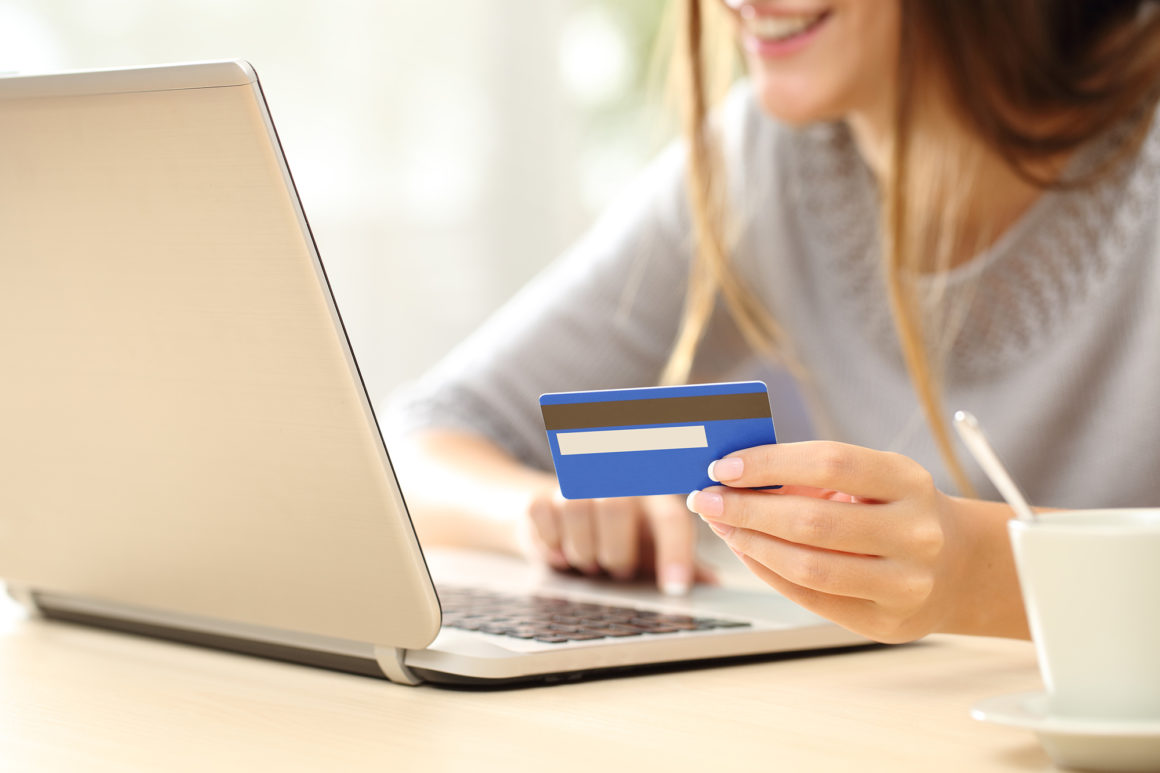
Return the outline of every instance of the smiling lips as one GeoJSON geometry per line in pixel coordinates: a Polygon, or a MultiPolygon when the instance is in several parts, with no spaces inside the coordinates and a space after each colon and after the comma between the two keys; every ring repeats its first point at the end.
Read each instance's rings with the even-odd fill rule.
{"type": "Polygon", "coordinates": [[[742,22],[744,30],[749,34],[764,40],[784,41],[806,31],[820,23],[828,13],[824,11],[819,13],[809,14],[780,16],[755,14],[749,15],[742,14],[742,22]]]}
{"type": "Polygon", "coordinates": [[[774,6],[732,1],[728,4],[736,10],[747,48],[756,53],[764,55],[784,55],[799,50],[830,15],[830,11],[826,9],[813,11],[780,9],[774,6]]]}

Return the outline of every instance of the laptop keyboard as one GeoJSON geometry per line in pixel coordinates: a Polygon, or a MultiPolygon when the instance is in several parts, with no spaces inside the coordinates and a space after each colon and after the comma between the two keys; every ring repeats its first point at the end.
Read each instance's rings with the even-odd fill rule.
{"type": "Polygon", "coordinates": [[[748,627],[749,623],[743,621],[682,615],[535,595],[516,595],[480,589],[439,587],[438,591],[443,613],[443,625],[447,627],[549,643],[557,643],[717,629],[748,627]]]}

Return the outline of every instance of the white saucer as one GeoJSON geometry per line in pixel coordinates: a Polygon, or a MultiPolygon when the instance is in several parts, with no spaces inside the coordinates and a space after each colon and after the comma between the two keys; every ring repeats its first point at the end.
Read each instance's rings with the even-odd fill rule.
{"type": "Polygon", "coordinates": [[[1109,771],[1160,771],[1160,719],[1126,720],[1053,716],[1049,712],[1047,695],[1042,692],[1029,692],[991,698],[976,704],[971,711],[972,718],[997,724],[1030,729],[1037,733],[1045,749],[1055,764],[1061,767],[1109,771]]]}

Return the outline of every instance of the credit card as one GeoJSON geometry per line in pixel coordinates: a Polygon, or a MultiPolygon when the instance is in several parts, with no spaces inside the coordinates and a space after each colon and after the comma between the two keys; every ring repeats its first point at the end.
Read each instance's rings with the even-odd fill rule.
{"type": "Polygon", "coordinates": [[[706,474],[709,463],[742,448],[777,443],[765,382],[759,381],[739,382],[541,394],[540,404],[560,488],[564,498],[574,499],[681,494],[716,484],[706,474]]]}

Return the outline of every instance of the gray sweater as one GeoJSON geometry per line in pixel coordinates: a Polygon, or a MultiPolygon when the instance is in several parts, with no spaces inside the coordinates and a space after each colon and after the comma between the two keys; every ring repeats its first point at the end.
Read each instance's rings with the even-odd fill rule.
{"type": "MultiPolygon", "coordinates": [[[[991,248],[945,276],[940,310],[951,309],[957,335],[948,350],[945,395],[947,410],[974,411],[1033,504],[1063,507],[1160,505],[1160,412],[1151,403],[1160,396],[1160,122],[1154,122],[1139,156],[1122,172],[1084,190],[1047,192],[991,248]]],[[[875,183],[841,123],[789,130],[762,114],[746,87],[735,92],[720,113],[737,235],[734,266],[789,334],[813,381],[816,435],[906,454],[928,467],[943,490],[955,491],[924,421],[893,331],[879,261],[875,183]]],[[[439,425],[481,433],[532,466],[552,469],[538,404],[541,392],[655,385],[675,337],[685,294],[690,247],[682,148],[676,144],[663,153],[576,246],[555,262],[419,381],[402,390],[391,406],[392,432],[439,425]]],[[[761,378],[771,381],[774,416],[782,439],[802,439],[793,418],[802,404],[783,388],[785,375],[750,351],[723,312],[713,322],[695,363],[692,382],[761,378]]],[[[1077,165],[1096,161],[1123,137],[1113,132],[1080,154],[1077,165]]],[[[999,498],[963,449],[964,463],[984,497],[999,498]]]]}

